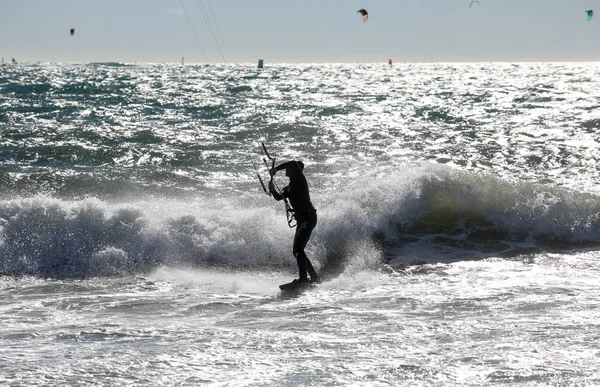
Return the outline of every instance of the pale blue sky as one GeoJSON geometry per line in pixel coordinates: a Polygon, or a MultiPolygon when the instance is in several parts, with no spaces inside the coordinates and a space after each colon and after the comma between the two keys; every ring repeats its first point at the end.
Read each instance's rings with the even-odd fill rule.
{"type": "MultiPolygon", "coordinates": [[[[206,6],[210,3],[221,31],[230,62],[255,62],[259,57],[268,62],[386,62],[389,57],[395,62],[452,61],[600,61],[600,0],[480,0],[469,9],[469,0],[219,0],[182,0],[210,63],[223,62],[197,6],[200,1],[206,6]],[[585,9],[597,7],[598,15],[593,21],[587,22],[585,9]],[[356,11],[361,8],[367,9],[371,18],[364,24],[356,11]]],[[[184,55],[187,63],[206,62],[178,0],[0,0],[0,54],[6,61],[13,57],[20,61],[62,61],[179,62],[184,55]],[[69,36],[69,28],[77,29],[74,37],[69,36]]]]}

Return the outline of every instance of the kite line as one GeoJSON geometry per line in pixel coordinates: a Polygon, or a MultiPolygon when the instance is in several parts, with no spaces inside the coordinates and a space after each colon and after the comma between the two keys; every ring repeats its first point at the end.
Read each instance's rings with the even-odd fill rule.
{"type": "Polygon", "coordinates": [[[208,29],[220,55],[223,61],[227,63],[228,61],[225,56],[226,52],[225,48],[222,37],[218,28],[218,24],[215,17],[210,4],[209,0],[207,0],[212,16],[212,20],[204,4],[203,0],[196,0],[196,4],[208,29]],[[215,33],[215,29],[219,34],[221,39],[221,43],[215,33]],[[213,27],[213,23],[215,24],[216,28],[213,27]]]}
{"type": "Polygon", "coordinates": [[[180,0],[180,3],[185,15],[187,20],[191,27],[197,42],[203,55],[207,62],[209,61],[203,48],[201,44],[195,29],[189,17],[186,9],[183,4],[182,0],[180,0]]]}

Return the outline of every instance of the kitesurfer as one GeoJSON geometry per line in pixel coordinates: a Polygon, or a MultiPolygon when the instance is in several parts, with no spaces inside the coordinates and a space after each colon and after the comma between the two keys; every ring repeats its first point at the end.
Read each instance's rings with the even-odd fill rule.
{"type": "Polygon", "coordinates": [[[269,190],[274,198],[278,201],[288,198],[293,209],[295,218],[297,223],[293,244],[293,255],[296,257],[299,270],[299,279],[293,282],[308,283],[319,283],[320,279],[306,254],[304,250],[308,242],[312,232],[317,223],[317,212],[311,201],[307,181],[303,173],[304,165],[301,161],[295,161],[293,160],[282,164],[269,170],[270,175],[273,176],[279,171],[285,169],[286,175],[289,179],[289,185],[284,188],[280,194],[276,189],[272,178],[269,184],[269,190]],[[310,275],[310,282],[307,276],[310,275]]]}

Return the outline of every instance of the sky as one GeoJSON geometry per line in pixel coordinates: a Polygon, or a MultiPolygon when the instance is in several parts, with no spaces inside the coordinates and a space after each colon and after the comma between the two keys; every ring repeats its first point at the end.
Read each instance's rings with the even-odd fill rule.
{"type": "Polygon", "coordinates": [[[7,61],[13,58],[20,62],[164,62],[179,63],[184,56],[186,63],[255,63],[259,58],[268,63],[366,63],[386,62],[389,58],[396,62],[583,61],[600,61],[600,0],[480,0],[469,8],[469,0],[164,0],[0,0],[0,56],[7,61]],[[597,8],[597,18],[587,22],[585,10],[597,8]],[[362,7],[369,12],[369,20],[364,24],[357,12],[362,7]],[[201,12],[203,5],[213,29],[214,39],[201,12]],[[75,36],[69,34],[70,28],[75,28],[75,36]]]}

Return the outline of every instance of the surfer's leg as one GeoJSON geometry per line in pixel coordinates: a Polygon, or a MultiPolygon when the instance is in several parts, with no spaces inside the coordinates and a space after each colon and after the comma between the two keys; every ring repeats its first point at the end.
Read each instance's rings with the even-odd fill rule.
{"type": "Polygon", "coordinates": [[[308,257],[306,259],[306,270],[310,276],[311,281],[313,282],[320,283],[320,279],[308,257]]]}
{"type": "Polygon", "coordinates": [[[301,280],[307,280],[307,271],[313,282],[321,282],[312,264],[306,255],[304,250],[309,240],[317,221],[316,212],[305,222],[300,223],[296,230],[293,248],[293,253],[297,260],[301,280]]]}
{"type": "Polygon", "coordinates": [[[294,239],[293,248],[293,255],[296,257],[299,270],[299,276],[300,280],[307,281],[307,265],[308,259],[305,253],[304,249],[307,243],[310,236],[311,230],[307,232],[306,228],[297,227],[294,239]]]}

